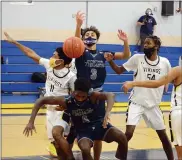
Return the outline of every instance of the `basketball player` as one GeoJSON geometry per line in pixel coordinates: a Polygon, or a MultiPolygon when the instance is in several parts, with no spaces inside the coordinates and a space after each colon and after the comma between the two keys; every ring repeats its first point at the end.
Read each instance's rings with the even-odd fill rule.
{"type": "MultiPolygon", "coordinates": [[[[165,127],[163,119],[163,115],[159,107],[164,90],[164,86],[154,89],[140,88],[134,87],[129,99],[130,99],[129,104],[127,115],[127,119],[126,132],[125,134],[129,142],[132,137],[136,126],[139,122],[142,116],[147,124],[156,131],[162,143],[164,149],[167,156],[168,160],[174,160],[174,158],[171,145],[166,133],[165,127]]],[[[160,48],[161,44],[160,38],[156,36],[150,36],[145,39],[144,46],[144,54],[136,54],[131,57],[128,61],[121,66],[117,66],[112,60],[113,56],[112,54],[107,55],[107,59],[112,68],[117,74],[121,74],[125,71],[136,71],[135,81],[150,80],[157,80],[166,75],[169,71],[171,67],[169,62],[166,58],[158,56],[158,52],[160,48]]]]}
{"type": "Polygon", "coordinates": [[[134,87],[140,87],[153,88],[157,88],[169,83],[173,83],[174,85],[172,92],[171,99],[171,111],[169,117],[170,122],[169,120],[169,126],[172,127],[171,133],[171,139],[175,146],[177,152],[178,158],[180,160],[182,159],[182,64],[182,55],[179,60],[179,66],[177,66],[171,69],[167,75],[157,80],[141,81],[129,81],[124,83],[123,88],[125,93],[127,93],[129,89],[133,88],[134,87]],[[173,132],[175,136],[173,138],[173,132]],[[171,125],[172,122],[172,126],[171,125]]]}
{"type": "MultiPolygon", "coordinates": [[[[90,150],[93,145],[93,140],[102,140],[108,143],[115,142],[119,143],[117,148],[116,157],[121,160],[126,160],[128,148],[126,136],[120,130],[108,123],[110,112],[114,103],[114,93],[98,92],[89,92],[91,85],[89,80],[82,78],[78,78],[75,82],[75,91],[66,99],[63,97],[44,97],[37,100],[34,106],[29,122],[24,130],[24,134],[29,136],[30,132],[32,135],[32,130],[35,130],[34,122],[38,111],[42,105],[48,104],[53,105],[59,105],[59,108],[66,109],[68,114],[70,114],[73,123],[76,129],[78,145],[82,153],[83,160],[93,160],[90,150]],[[99,101],[107,101],[107,105],[106,109],[102,108],[105,114],[102,116],[100,116],[99,101]]],[[[58,140],[60,139],[55,137],[55,140],[58,141],[59,146],[63,146],[65,144],[58,140]]],[[[70,157],[67,153],[67,157],[70,157]]]]}
{"type": "MultiPolygon", "coordinates": [[[[44,66],[46,69],[47,74],[46,85],[46,95],[44,96],[67,96],[70,89],[73,90],[74,88],[74,82],[77,76],[66,67],[64,67],[69,65],[72,59],[67,57],[64,53],[61,47],[57,48],[54,53],[52,57],[48,59],[43,58],[38,55],[31,49],[19,43],[13,39],[5,32],[6,33],[4,33],[7,39],[7,41],[15,45],[27,56],[31,58],[37,63],[44,66]]],[[[46,118],[47,124],[46,123],[48,137],[51,142],[48,149],[50,153],[52,156],[56,156],[56,152],[54,146],[55,145],[53,137],[52,132],[55,133],[55,130],[58,131],[62,141],[66,141],[67,142],[62,135],[63,132],[68,129],[65,121],[61,119],[62,112],[60,111],[56,111],[54,105],[48,105],[47,108],[46,118]]]]}
{"type": "MultiPolygon", "coordinates": [[[[106,71],[105,64],[106,60],[104,56],[106,52],[97,50],[96,46],[98,41],[100,37],[100,33],[98,29],[97,28],[93,26],[83,29],[81,34],[81,27],[83,23],[84,19],[84,13],[78,12],[76,16],[76,29],[75,36],[81,38],[82,38],[83,41],[86,47],[85,51],[81,57],[75,59],[75,63],[77,71],[77,78],[82,77],[89,79],[91,83],[91,87],[95,90],[93,91],[98,91],[102,92],[103,90],[103,86],[106,76],[106,71]]],[[[128,39],[126,34],[120,30],[118,32],[118,39],[124,42],[124,52],[120,52],[112,53],[114,55],[114,59],[127,59],[131,56],[130,49],[128,43],[128,39]]],[[[98,141],[94,141],[94,160],[99,160],[102,146],[102,143],[98,141]]],[[[103,104],[99,104],[103,107],[105,107],[105,104],[101,102],[103,104]]]]}

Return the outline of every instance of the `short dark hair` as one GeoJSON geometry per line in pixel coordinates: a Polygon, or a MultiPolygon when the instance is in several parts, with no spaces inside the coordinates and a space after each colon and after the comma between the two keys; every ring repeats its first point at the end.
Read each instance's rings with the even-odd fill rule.
{"type": "Polygon", "coordinates": [[[153,40],[156,46],[158,46],[158,48],[157,50],[158,52],[161,46],[161,39],[158,37],[154,35],[150,35],[146,38],[149,38],[153,40]]]}
{"type": "Polygon", "coordinates": [[[58,53],[59,59],[63,59],[64,61],[64,65],[67,65],[71,63],[72,59],[72,58],[67,57],[65,53],[64,52],[62,47],[58,47],[57,49],[56,47],[56,52],[58,53]]]}
{"type": "Polygon", "coordinates": [[[86,92],[88,93],[91,87],[90,81],[85,78],[77,78],[75,82],[74,83],[75,91],[79,91],[86,92]]]}
{"type": "Polygon", "coordinates": [[[95,32],[98,40],[100,37],[100,32],[95,26],[91,26],[89,27],[88,27],[84,29],[81,30],[82,39],[86,33],[86,32],[91,31],[95,32]]]}

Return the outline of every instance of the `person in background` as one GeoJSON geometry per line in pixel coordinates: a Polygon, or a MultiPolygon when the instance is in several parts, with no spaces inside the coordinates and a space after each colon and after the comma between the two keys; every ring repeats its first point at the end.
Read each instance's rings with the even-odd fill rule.
{"type": "Polygon", "coordinates": [[[143,52],[144,44],[144,42],[147,36],[152,35],[153,35],[153,34],[155,31],[157,23],[155,19],[152,15],[153,15],[152,12],[153,11],[149,8],[147,8],[146,12],[145,10],[145,15],[141,16],[137,22],[137,25],[140,26],[141,26],[140,29],[140,39],[141,43],[140,46],[140,50],[138,51],[143,52]]]}

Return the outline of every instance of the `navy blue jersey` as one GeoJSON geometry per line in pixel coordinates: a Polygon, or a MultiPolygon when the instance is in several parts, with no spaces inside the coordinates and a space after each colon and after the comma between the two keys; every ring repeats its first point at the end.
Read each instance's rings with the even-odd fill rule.
{"type": "Polygon", "coordinates": [[[83,55],[75,60],[75,63],[77,71],[77,78],[83,77],[84,78],[89,79],[91,83],[91,87],[95,89],[101,87],[104,83],[106,76],[106,71],[105,64],[106,60],[104,57],[104,53],[106,52],[100,51],[94,51],[97,52],[93,54],[93,51],[86,49],[83,55]]]}
{"type": "MultiPolygon", "coordinates": [[[[105,114],[105,107],[100,105],[102,101],[97,101],[97,103],[93,103],[90,98],[90,96],[88,96],[87,100],[86,100],[80,105],[78,105],[78,104],[74,98],[75,97],[70,96],[67,100],[66,98],[67,112],[68,113],[69,113],[73,124],[74,126],[77,130],[84,129],[98,122],[102,122],[104,118],[105,114]]],[[[104,100],[103,102],[105,102],[104,100]]]]}

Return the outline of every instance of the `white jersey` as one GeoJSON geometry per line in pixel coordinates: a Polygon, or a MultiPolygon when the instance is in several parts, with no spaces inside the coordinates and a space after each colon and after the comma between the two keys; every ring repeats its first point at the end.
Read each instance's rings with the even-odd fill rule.
{"type": "Polygon", "coordinates": [[[182,109],[182,83],[177,86],[173,86],[173,88],[171,96],[171,104],[172,110],[182,109]]]}
{"type": "MultiPolygon", "coordinates": [[[[166,58],[158,56],[157,60],[153,61],[148,60],[146,56],[143,54],[134,54],[125,64],[124,62],[123,67],[128,71],[134,71],[136,75],[135,76],[135,80],[138,81],[153,80],[157,80],[166,75],[168,75],[167,74],[171,68],[171,66],[169,62],[166,58]]],[[[149,108],[159,105],[161,101],[164,89],[164,86],[162,86],[158,88],[148,88],[138,87],[134,87],[130,97],[130,100],[138,104],[146,107],[149,108]]]]}
{"type": "Polygon", "coordinates": [[[73,73],[77,74],[77,71],[75,63],[75,58],[73,58],[71,64],[70,68],[69,68],[73,73]]]}
{"type": "Polygon", "coordinates": [[[56,70],[50,67],[49,63],[49,59],[41,58],[39,62],[39,64],[43,65],[46,69],[47,74],[46,85],[45,83],[46,92],[45,96],[64,96],[68,95],[69,91],[69,89],[74,90],[74,82],[76,79],[76,75],[71,71],[67,68],[64,68],[60,70],[56,70]]]}

